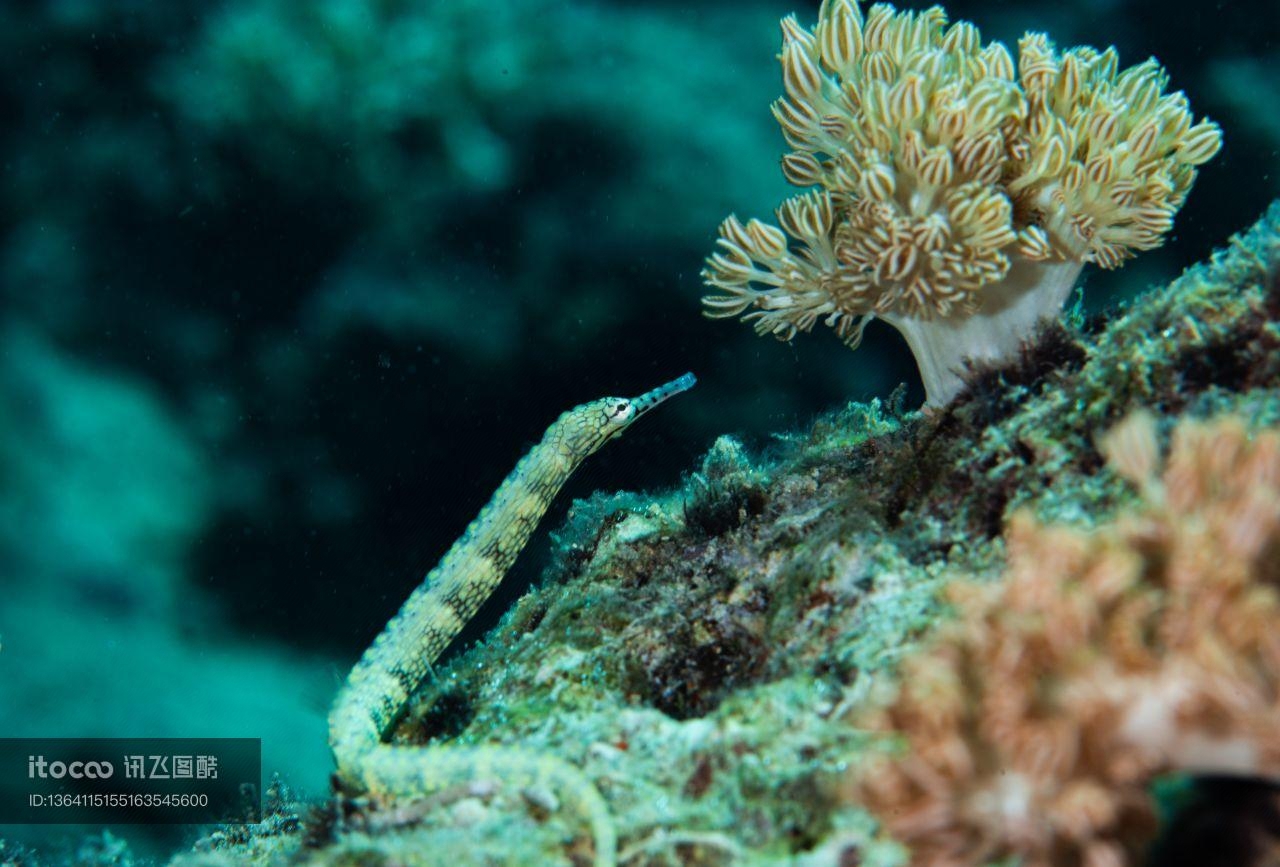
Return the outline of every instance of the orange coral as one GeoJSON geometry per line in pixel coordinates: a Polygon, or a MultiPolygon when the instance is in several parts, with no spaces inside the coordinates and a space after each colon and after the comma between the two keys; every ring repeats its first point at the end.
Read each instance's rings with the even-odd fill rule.
{"type": "Polygon", "coordinates": [[[1180,424],[1161,475],[1154,421],[1141,413],[1128,419],[1102,441],[1112,468],[1143,489],[1144,506],[1095,532],[1045,526],[1023,513],[1010,522],[1006,580],[994,586],[963,581],[950,590],[961,615],[904,667],[901,690],[891,705],[875,712],[871,727],[901,733],[907,745],[902,757],[882,760],[853,780],[854,796],[880,817],[888,831],[911,846],[917,863],[942,867],[1018,854],[1026,865],[1117,865],[1134,862],[1154,831],[1153,804],[1146,788],[1154,776],[1174,769],[1280,777],[1280,430],[1250,438],[1240,420],[1180,424]]]}
{"type": "Polygon", "coordinates": [[[1003,43],[983,44],[977,27],[965,21],[950,24],[939,6],[915,14],[878,3],[864,16],[856,0],[824,0],[815,29],[806,31],[791,16],[783,21],[782,68],[786,95],[773,108],[792,151],[783,158],[783,172],[793,184],[818,190],[789,200],[776,212],[780,227],[730,217],[721,225],[719,248],[708,260],[703,278],[721,293],[704,298],[708,316],[753,320],[757,332],[788,340],[823,320],[853,347],[870,317],[881,317],[904,333],[919,364],[931,404],[947,403],[957,392],[965,359],[1000,360],[1018,349],[1041,318],[1057,315],[1085,261],[1112,268],[1137,251],[1159,246],[1202,164],[1218,152],[1221,131],[1209,120],[1194,125],[1183,93],[1166,94],[1167,77],[1154,59],[1119,73],[1116,52],[1080,47],[1058,54],[1043,34],[1028,34],[1019,44],[1018,69],[1003,43]]]}

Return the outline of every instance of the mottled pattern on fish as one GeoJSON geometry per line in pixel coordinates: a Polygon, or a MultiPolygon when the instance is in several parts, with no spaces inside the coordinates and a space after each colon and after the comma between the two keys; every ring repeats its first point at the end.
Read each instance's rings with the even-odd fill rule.
{"type": "Polygon", "coordinates": [[[335,756],[339,781],[344,788],[390,798],[421,796],[470,779],[492,779],[520,787],[545,786],[557,792],[591,822],[598,865],[612,865],[616,859],[616,833],[605,801],[581,771],[556,756],[506,747],[396,747],[383,741],[431,670],[431,665],[494,591],[526,543],[561,487],[582,461],[660,402],[691,387],[696,381],[691,373],[636,398],[605,398],[581,405],[561,415],[500,485],[493,496],[355,665],[338,697],[329,718],[330,744],[335,756]]]}

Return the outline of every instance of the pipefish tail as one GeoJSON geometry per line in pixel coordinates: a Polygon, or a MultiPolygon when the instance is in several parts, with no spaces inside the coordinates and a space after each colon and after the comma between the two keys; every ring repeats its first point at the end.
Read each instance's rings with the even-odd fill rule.
{"type": "Polygon", "coordinates": [[[339,787],[385,798],[419,797],[479,776],[523,787],[542,785],[560,793],[591,823],[597,867],[612,867],[616,862],[616,832],[607,805],[595,786],[578,768],[554,756],[506,747],[393,746],[384,742],[435,661],[498,586],[562,486],[584,460],[664,401],[693,387],[697,378],[687,374],[634,398],[604,398],[586,403],[562,414],[500,484],[493,496],[355,664],[329,715],[329,741],[336,760],[339,787]]]}

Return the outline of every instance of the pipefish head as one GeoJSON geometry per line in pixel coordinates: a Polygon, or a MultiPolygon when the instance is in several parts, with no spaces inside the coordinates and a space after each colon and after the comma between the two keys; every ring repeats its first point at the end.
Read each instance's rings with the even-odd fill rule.
{"type": "Polygon", "coordinates": [[[688,390],[696,383],[696,378],[691,372],[633,398],[606,397],[582,405],[568,412],[564,419],[569,427],[570,438],[587,454],[594,452],[605,443],[619,435],[641,417],[671,397],[688,390]]]}

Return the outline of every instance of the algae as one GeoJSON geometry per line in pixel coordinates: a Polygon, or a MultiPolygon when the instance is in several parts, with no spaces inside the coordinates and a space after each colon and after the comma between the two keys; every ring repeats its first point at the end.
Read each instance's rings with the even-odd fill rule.
{"type": "MultiPolygon", "coordinates": [[[[555,753],[584,768],[613,808],[625,864],[903,864],[908,855],[847,798],[848,772],[872,753],[896,748],[849,725],[847,715],[891,680],[893,667],[947,611],[937,592],[956,577],[995,576],[1003,559],[1002,528],[1011,511],[1028,506],[1042,518],[1084,526],[1103,521],[1131,496],[1100,458],[1096,437],[1132,408],[1154,410],[1164,434],[1179,419],[1232,411],[1258,427],[1280,422],[1280,207],[1278,203],[1251,229],[1168,285],[1145,293],[1112,317],[1087,320],[1077,315],[1051,328],[1011,367],[975,371],[971,391],[946,410],[903,412],[899,400],[839,407],[757,454],[722,436],[681,489],[657,494],[598,494],[573,504],[541,586],[521,599],[486,639],[448,664],[397,728],[396,742],[504,743],[555,753]]],[[[205,854],[184,856],[179,863],[220,863],[209,858],[316,864],[586,863],[582,831],[555,810],[555,793],[503,791],[501,781],[480,780],[416,806],[317,801],[268,849],[256,833],[204,843],[205,854]]]]}

